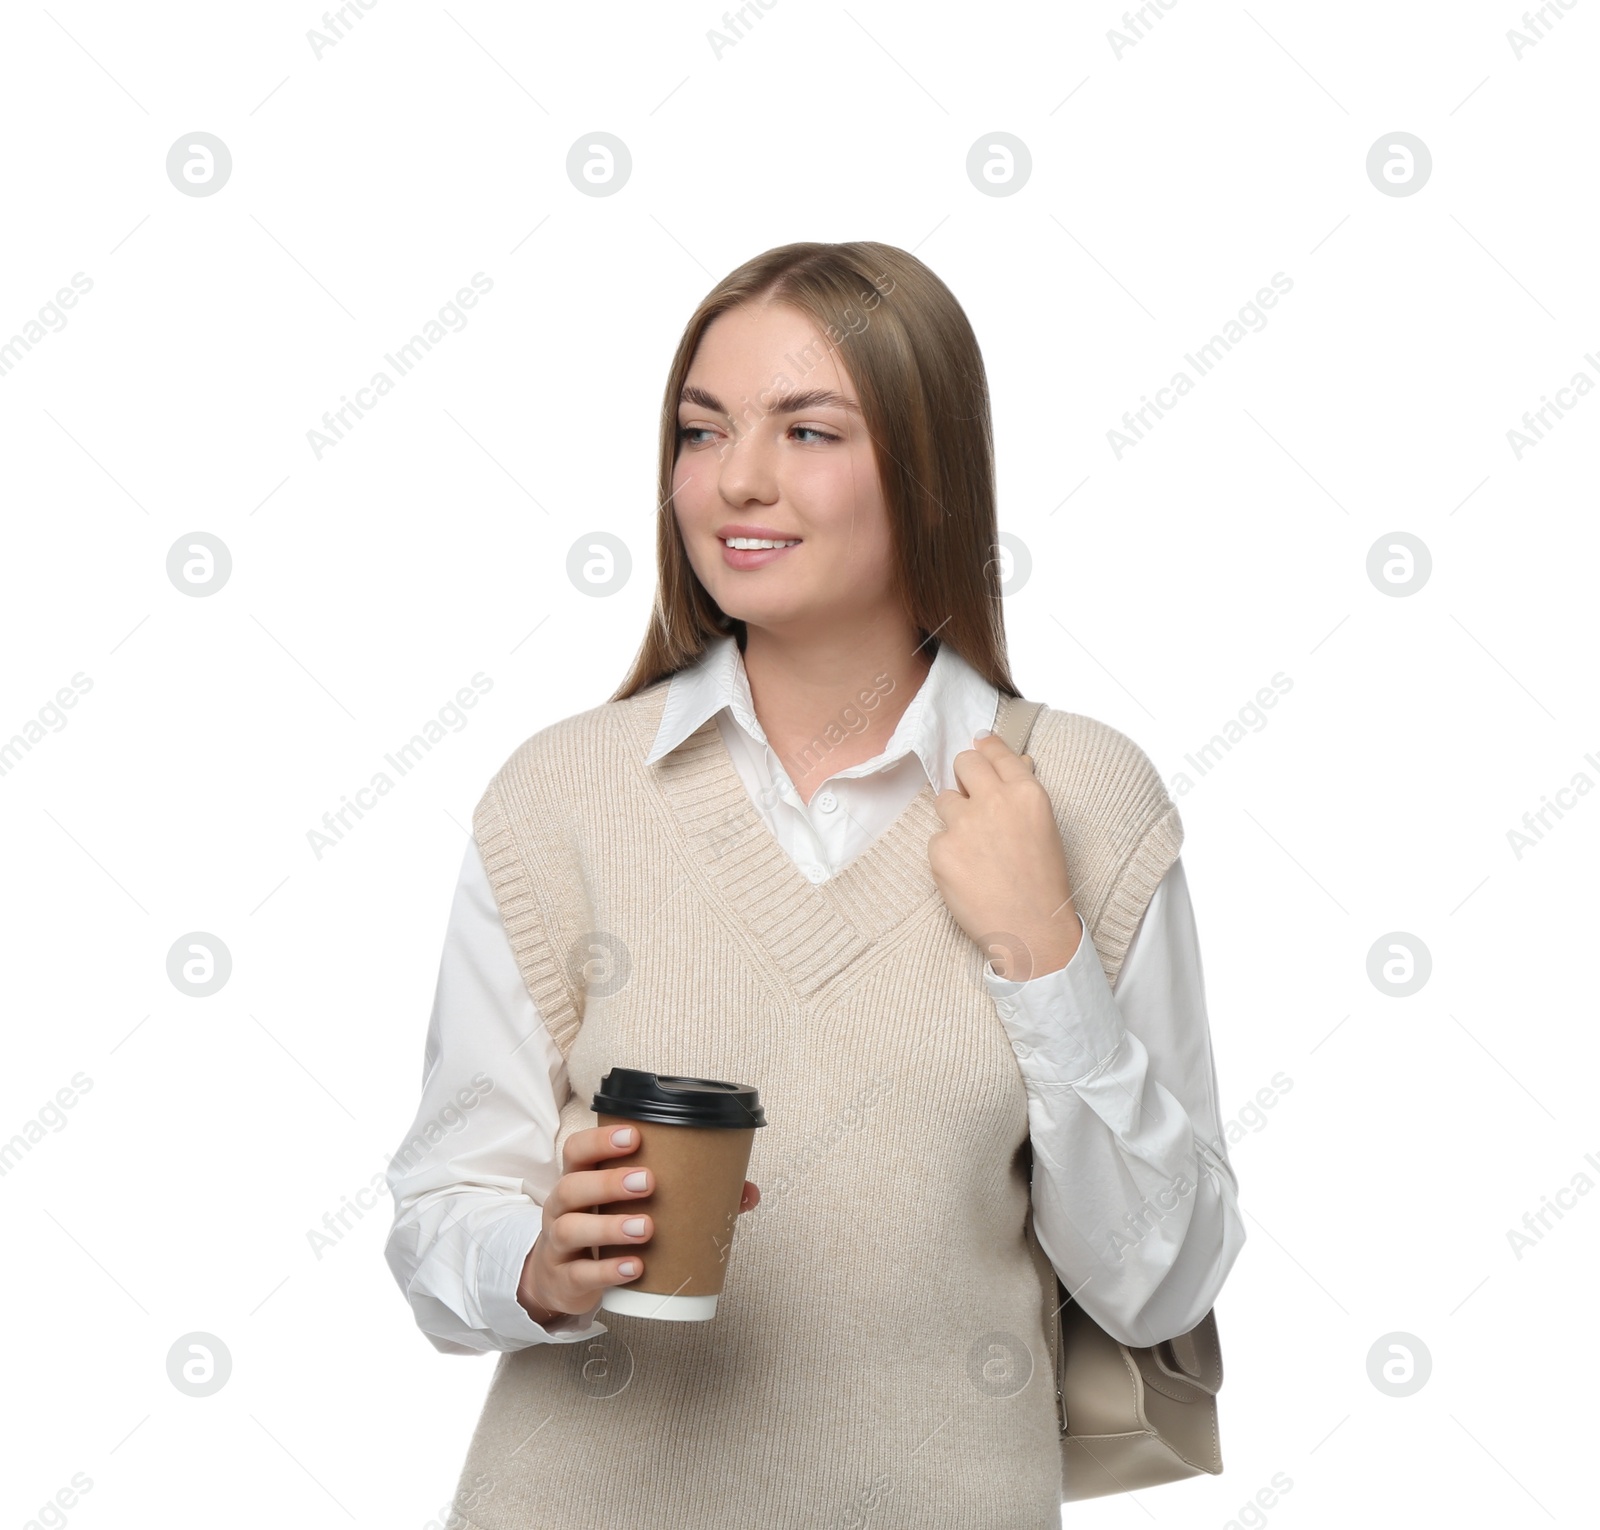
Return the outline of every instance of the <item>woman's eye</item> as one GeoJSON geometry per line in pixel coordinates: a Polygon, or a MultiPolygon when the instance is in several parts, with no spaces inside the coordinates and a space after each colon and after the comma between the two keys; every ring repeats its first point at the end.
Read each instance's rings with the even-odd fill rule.
{"type": "MultiPolygon", "coordinates": [[[[706,444],[695,438],[711,434],[710,428],[706,427],[678,426],[677,435],[679,442],[694,445],[706,444]]],[[[836,442],[841,439],[838,435],[829,433],[818,428],[800,426],[792,428],[793,432],[812,438],[820,442],[836,442]]],[[[803,444],[813,444],[809,441],[803,444]]]]}

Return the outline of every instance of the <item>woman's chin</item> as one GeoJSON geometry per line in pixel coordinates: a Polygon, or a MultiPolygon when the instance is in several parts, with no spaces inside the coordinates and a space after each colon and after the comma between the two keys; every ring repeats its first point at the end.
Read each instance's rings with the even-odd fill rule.
{"type": "Polygon", "coordinates": [[[748,592],[711,590],[713,597],[724,614],[752,626],[774,628],[815,617],[817,613],[813,605],[803,598],[794,595],[782,596],[774,592],[771,598],[751,598],[748,592]]]}

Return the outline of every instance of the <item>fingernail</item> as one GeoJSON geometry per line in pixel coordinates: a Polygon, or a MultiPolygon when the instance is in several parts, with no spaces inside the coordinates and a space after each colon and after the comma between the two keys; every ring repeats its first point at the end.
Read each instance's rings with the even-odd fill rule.
{"type": "Polygon", "coordinates": [[[644,1217],[634,1217],[625,1220],[622,1225],[624,1233],[630,1236],[638,1237],[644,1234],[646,1224],[644,1217]]]}
{"type": "Polygon", "coordinates": [[[623,1182],[624,1186],[630,1190],[643,1190],[647,1183],[647,1174],[640,1169],[625,1176],[623,1182]]]}
{"type": "Polygon", "coordinates": [[[619,1266],[619,1272],[625,1277],[631,1278],[638,1273],[638,1266],[636,1262],[629,1260],[625,1260],[619,1266]]]}
{"type": "Polygon", "coordinates": [[[627,1146],[631,1144],[633,1139],[633,1129],[624,1127],[612,1132],[611,1139],[614,1146],[627,1146]]]}

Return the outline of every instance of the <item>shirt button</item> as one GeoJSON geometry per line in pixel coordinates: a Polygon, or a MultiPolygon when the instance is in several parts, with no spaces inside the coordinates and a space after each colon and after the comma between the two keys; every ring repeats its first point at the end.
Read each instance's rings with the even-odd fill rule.
{"type": "Polygon", "coordinates": [[[818,884],[825,880],[827,874],[825,868],[815,864],[805,866],[805,873],[811,882],[818,884]]]}
{"type": "Polygon", "coordinates": [[[837,797],[830,791],[823,791],[816,799],[817,804],[822,810],[832,812],[837,806],[837,797]]]}

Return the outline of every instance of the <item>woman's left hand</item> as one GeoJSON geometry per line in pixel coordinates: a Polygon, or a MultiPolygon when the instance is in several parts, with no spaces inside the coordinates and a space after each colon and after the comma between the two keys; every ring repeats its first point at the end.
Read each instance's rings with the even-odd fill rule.
{"type": "Polygon", "coordinates": [[[981,948],[1001,977],[1021,982],[1066,967],[1083,936],[1049,795],[1034,776],[1031,757],[1019,756],[992,732],[976,740],[974,748],[957,754],[952,765],[961,789],[938,793],[934,803],[945,827],[929,836],[928,851],[932,875],[954,919],[981,948]]]}

